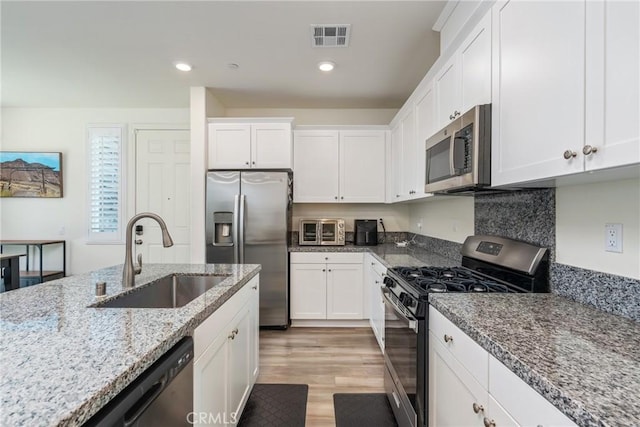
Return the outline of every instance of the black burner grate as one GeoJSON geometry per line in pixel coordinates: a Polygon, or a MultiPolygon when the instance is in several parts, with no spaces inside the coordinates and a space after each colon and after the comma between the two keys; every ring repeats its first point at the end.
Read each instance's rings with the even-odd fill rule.
{"type": "Polygon", "coordinates": [[[484,276],[481,276],[468,269],[461,267],[396,267],[391,270],[420,292],[472,292],[499,293],[518,292],[505,285],[484,276]]]}

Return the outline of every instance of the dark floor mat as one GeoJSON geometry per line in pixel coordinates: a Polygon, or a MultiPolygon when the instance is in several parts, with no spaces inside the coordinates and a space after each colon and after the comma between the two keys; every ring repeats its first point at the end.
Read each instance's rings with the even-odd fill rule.
{"type": "Polygon", "coordinates": [[[389,404],[386,394],[382,393],[360,394],[344,394],[338,393],[333,395],[335,416],[336,420],[336,427],[397,427],[393,414],[391,406],[389,404]]]}
{"type": "Polygon", "coordinates": [[[255,384],[246,405],[239,423],[238,427],[304,427],[305,423],[308,385],[292,384],[255,384]]]}

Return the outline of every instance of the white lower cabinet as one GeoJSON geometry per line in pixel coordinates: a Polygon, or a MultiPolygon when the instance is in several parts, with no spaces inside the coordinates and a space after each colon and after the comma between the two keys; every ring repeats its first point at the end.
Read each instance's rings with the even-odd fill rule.
{"type": "Polygon", "coordinates": [[[194,419],[196,425],[237,425],[258,373],[258,326],[259,278],[255,277],[226,302],[199,326],[194,330],[194,419]]]}
{"type": "Polygon", "coordinates": [[[563,427],[576,425],[548,401],[495,358],[482,348],[434,308],[429,307],[429,423],[430,427],[453,426],[484,426],[488,427],[523,426],[563,427]]]}
{"type": "Polygon", "coordinates": [[[384,300],[382,294],[383,281],[387,269],[370,255],[365,258],[366,279],[365,288],[368,289],[369,311],[369,319],[372,330],[383,353],[384,351],[384,320],[385,313],[384,300]]]}
{"type": "Polygon", "coordinates": [[[429,425],[442,427],[483,426],[483,408],[487,408],[488,398],[488,392],[463,366],[444,346],[438,339],[432,331],[429,332],[429,425]]]}
{"type": "Polygon", "coordinates": [[[363,319],[363,253],[321,253],[292,253],[290,263],[290,316],[292,320],[334,320],[363,319]]]}

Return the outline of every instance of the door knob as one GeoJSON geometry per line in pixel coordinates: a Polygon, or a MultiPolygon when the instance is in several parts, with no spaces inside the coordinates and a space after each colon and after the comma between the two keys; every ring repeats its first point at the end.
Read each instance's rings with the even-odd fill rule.
{"type": "Polygon", "coordinates": [[[136,239],[135,242],[136,245],[141,245],[143,242],[143,240],[141,239],[136,239]]]}
{"type": "Polygon", "coordinates": [[[590,145],[585,145],[582,151],[584,155],[589,155],[597,152],[597,147],[594,147],[590,145]]]}

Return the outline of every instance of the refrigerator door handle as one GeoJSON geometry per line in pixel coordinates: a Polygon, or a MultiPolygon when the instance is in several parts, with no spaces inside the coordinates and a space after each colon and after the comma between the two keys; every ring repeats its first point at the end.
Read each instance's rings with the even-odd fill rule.
{"type": "Polygon", "coordinates": [[[244,252],[245,218],[245,201],[246,195],[242,194],[239,201],[239,243],[238,247],[239,257],[239,263],[242,264],[244,263],[244,252]]]}
{"type": "Polygon", "coordinates": [[[241,243],[239,239],[240,223],[239,224],[240,210],[239,208],[240,204],[240,195],[236,194],[234,197],[233,225],[233,231],[232,229],[234,246],[233,255],[234,263],[239,263],[239,256],[241,243]]]}

